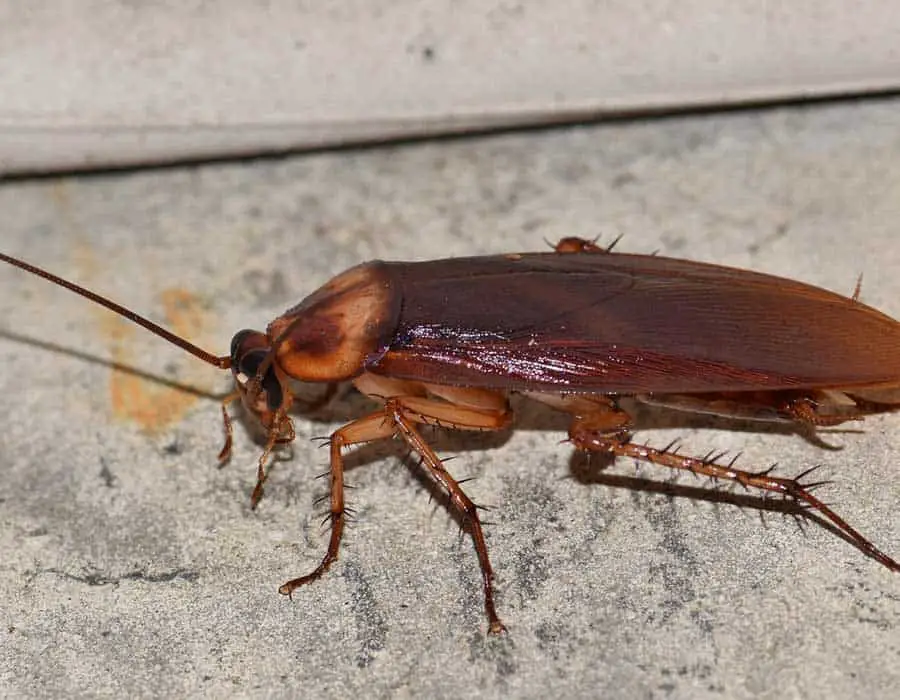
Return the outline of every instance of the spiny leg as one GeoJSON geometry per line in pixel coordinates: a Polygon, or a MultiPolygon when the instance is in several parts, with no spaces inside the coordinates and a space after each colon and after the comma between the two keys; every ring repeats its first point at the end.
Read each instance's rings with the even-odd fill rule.
{"type": "Polygon", "coordinates": [[[337,559],[346,518],[346,509],[344,497],[343,460],[342,449],[347,446],[392,437],[396,429],[391,421],[386,420],[385,411],[379,410],[344,426],[333,433],[329,439],[330,451],[330,538],[326,553],[318,566],[309,574],[295,578],[283,584],[279,589],[280,594],[291,596],[294,590],[321,577],[337,559]]]}
{"type": "Polygon", "coordinates": [[[743,486],[781,494],[818,513],[829,521],[861,550],[890,570],[900,572],[900,564],[877,548],[872,543],[828,506],[810,493],[815,484],[802,484],[800,480],[806,473],[797,478],[771,476],[771,469],[754,472],[735,468],[732,464],[718,464],[718,456],[696,458],[677,454],[671,447],[659,449],[631,442],[632,420],[627,413],[617,408],[607,399],[595,397],[564,396],[560,397],[532,395],[537,399],[574,414],[569,430],[570,439],[578,449],[624,457],[737,483],[743,486]]]}
{"type": "Polygon", "coordinates": [[[849,421],[861,421],[872,412],[862,408],[858,408],[856,402],[847,398],[843,404],[830,405],[827,397],[823,392],[820,397],[813,393],[792,396],[779,407],[781,411],[796,422],[812,430],[823,427],[833,427],[849,421]],[[827,413],[830,409],[834,413],[827,413]]]}
{"type": "Polygon", "coordinates": [[[447,471],[440,459],[416,429],[414,423],[441,425],[447,427],[477,429],[500,429],[508,423],[508,414],[499,415],[417,398],[395,398],[387,401],[385,409],[391,416],[398,429],[399,434],[422,459],[422,463],[431,477],[447,491],[451,504],[459,513],[473,540],[482,575],[485,611],[489,621],[489,633],[496,634],[503,632],[505,628],[495,609],[493,582],[494,575],[476,505],[465,493],[458,482],[447,471]],[[476,423],[480,418],[483,424],[476,423]]]}
{"type": "Polygon", "coordinates": [[[264,493],[264,484],[268,476],[267,463],[274,449],[278,446],[292,443],[296,439],[296,434],[290,418],[284,412],[282,408],[274,414],[273,425],[269,432],[266,445],[258,461],[257,480],[251,496],[251,508],[255,510],[264,493]]]}
{"type": "Polygon", "coordinates": [[[228,405],[240,398],[241,393],[238,389],[229,394],[222,400],[221,407],[225,437],[225,442],[218,456],[218,460],[221,466],[229,460],[232,452],[233,440],[233,424],[227,410],[228,405]]]}
{"type": "Polygon", "coordinates": [[[804,485],[796,478],[772,476],[769,470],[754,472],[737,469],[730,465],[718,464],[711,459],[682,456],[669,451],[623,441],[619,436],[573,436],[573,442],[581,449],[604,452],[708,476],[713,478],[737,482],[743,486],[756,488],[785,495],[821,514],[840,530],[863,551],[892,571],[900,572],[900,564],[878,549],[865,537],[810,492],[811,485],[804,485]]]}
{"type": "MultiPolygon", "coordinates": [[[[477,508],[443,466],[441,461],[415,428],[415,422],[461,429],[494,430],[501,429],[509,424],[510,414],[505,407],[501,410],[472,408],[423,397],[394,397],[387,399],[383,409],[351,423],[336,431],[330,438],[331,476],[331,534],[326,554],[313,572],[285,583],[278,591],[288,596],[299,587],[322,576],[337,558],[345,522],[342,447],[399,435],[421,458],[430,475],[447,490],[452,505],[458,509],[473,538],[481,567],[486,610],[490,632],[499,633],[505,629],[495,610],[492,580],[493,576],[477,508]]],[[[485,402],[487,397],[477,396],[478,402],[485,402]]]]}
{"type": "Polygon", "coordinates": [[[591,240],[583,239],[579,237],[567,237],[560,239],[554,247],[555,252],[562,254],[593,253],[602,254],[611,254],[613,250],[622,238],[621,234],[605,247],[597,245],[597,238],[591,240]]]}
{"type": "Polygon", "coordinates": [[[486,612],[489,619],[489,632],[498,633],[505,629],[495,610],[493,588],[493,574],[476,506],[444,467],[442,462],[414,427],[416,423],[454,429],[483,430],[501,430],[509,425],[512,415],[505,393],[494,390],[466,387],[456,387],[392,379],[371,374],[364,374],[353,381],[357,389],[374,398],[379,397],[386,401],[385,414],[397,428],[397,433],[421,459],[430,476],[446,489],[452,506],[456,508],[464,526],[468,527],[474,543],[481,568],[486,612]]]}
{"type": "MultiPolygon", "coordinates": [[[[274,413],[272,419],[272,427],[268,429],[267,441],[262,454],[258,460],[257,481],[251,496],[251,508],[255,509],[263,496],[264,490],[263,486],[268,476],[266,465],[271,454],[277,446],[289,444],[295,440],[296,436],[292,421],[287,415],[287,408],[285,407],[274,413]]],[[[218,456],[218,460],[221,466],[231,458],[233,445],[233,422],[227,410],[228,405],[240,398],[243,393],[239,390],[235,390],[229,394],[222,400],[221,407],[225,437],[225,442],[218,456]]],[[[334,397],[339,387],[339,383],[329,383],[322,395],[303,404],[303,409],[312,412],[320,409],[334,397]]]]}
{"type": "MultiPolygon", "coordinates": [[[[295,440],[295,432],[292,423],[288,417],[283,413],[276,413],[274,418],[277,428],[269,431],[267,443],[258,465],[258,479],[251,500],[253,509],[258,504],[263,492],[262,485],[267,476],[264,467],[267,460],[276,445],[289,444],[295,440]]],[[[225,397],[222,402],[221,407],[225,437],[225,442],[218,456],[218,460],[221,466],[230,459],[233,445],[233,422],[227,410],[229,404],[241,397],[241,391],[234,391],[225,397]]]]}

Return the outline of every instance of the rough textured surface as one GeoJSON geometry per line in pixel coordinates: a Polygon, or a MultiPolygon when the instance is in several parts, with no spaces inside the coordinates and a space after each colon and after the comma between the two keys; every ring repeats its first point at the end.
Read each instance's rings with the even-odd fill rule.
{"type": "MultiPolygon", "coordinates": [[[[730,502],[728,492],[700,494],[705,482],[622,463],[586,482],[575,478],[559,417],[519,401],[521,429],[505,436],[438,435],[436,443],[477,501],[495,506],[488,533],[508,636],[487,639],[472,546],[387,443],[364,449],[351,458],[352,505],[358,510],[337,564],[325,579],[287,600],[276,593],[277,584],[314,566],[326,545],[319,523],[326,454],[311,441],[367,407],[347,394],[315,422],[298,416],[294,455],[277,464],[259,511],[248,509],[258,448],[241,424],[231,465],[215,468],[221,438],[217,395],[228,390],[228,377],[61,290],[5,266],[0,272],[0,389],[4,398],[0,436],[4,487],[0,496],[0,596],[5,639],[0,649],[2,695],[363,694],[368,697],[531,697],[546,696],[697,697],[889,697],[900,683],[900,580],[822,527],[811,525],[804,536],[790,519],[730,502]],[[135,369],[113,372],[110,361],[135,369]]],[[[234,330],[262,325],[337,272],[368,257],[413,258],[537,249],[564,235],[624,237],[622,249],[691,257],[789,275],[850,294],[861,271],[865,301],[900,317],[900,102],[883,102],[583,128],[204,168],[8,183],[0,187],[3,250],[39,263],[153,317],[215,351],[225,352],[234,330]]],[[[658,445],[680,436],[690,451],[743,450],[742,464],[764,466],[777,459],[788,475],[822,462],[826,499],[886,551],[900,556],[897,416],[866,421],[865,430],[824,436],[844,450],[829,452],[789,434],[725,430],[706,421],[650,413],[640,437],[658,445]]]]}

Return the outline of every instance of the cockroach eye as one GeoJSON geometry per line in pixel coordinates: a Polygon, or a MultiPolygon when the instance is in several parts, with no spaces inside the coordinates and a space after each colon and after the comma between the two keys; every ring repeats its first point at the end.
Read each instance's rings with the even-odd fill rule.
{"type": "Polygon", "coordinates": [[[236,333],[232,338],[230,350],[230,355],[232,367],[238,367],[240,363],[240,354],[245,341],[251,336],[259,332],[247,329],[245,329],[236,333]]]}
{"type": "MultiPolygon", "coordinates": [[[[268,350],[262,349],[254,349],[246,352],[240,357],[236,366],[235,378],[242,387],[246,386],[251,379],[255,377],[260,366],[268,354],[268,350]]],[[[283,400],[283,391],[273,368],[271,366],[261,379],[260,388],[266,395],[266,402],[269,410],[274,411],[281,407],[283,400]]],[[[248,333],[255,333],[253,330],[248,333]]]]}

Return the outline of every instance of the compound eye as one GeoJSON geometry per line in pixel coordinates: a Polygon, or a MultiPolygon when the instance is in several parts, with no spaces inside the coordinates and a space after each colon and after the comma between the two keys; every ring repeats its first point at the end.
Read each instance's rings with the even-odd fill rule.
{"type": "MultiPolygon", "coordinates": [[[[256,375],[260,366],[267,355],[269,351],[262,349],[246,351],[240,358],[234,377],[241,387],[245,387],[256,375]]],[[[270,367],[262,378],[260,384],[260,390],[265,393],[267,406],[272,411],[279,409],[283,402],[284,397],[282,388],[274,369],[270,367]]]]}
{"type": "Polygon", "coordinates": [[[230,355],[233,367],[237,367],[240,363],[240,356],[243,350],[243,346],[249,337],[259,333],[256,331],[245,329],[236,333],[233,337],[231,342],[230,355]]]}
{"type": "MultiPolygon", "coordinates": [[[[267,353],[265,349],[246,351],[236,362],[237,372],[235,372],[235,377],[237,381],[241,386],[245,386],[256,374],[267,353]]],[[[267,371],[267,376],[272,373],[267,371]]]]}

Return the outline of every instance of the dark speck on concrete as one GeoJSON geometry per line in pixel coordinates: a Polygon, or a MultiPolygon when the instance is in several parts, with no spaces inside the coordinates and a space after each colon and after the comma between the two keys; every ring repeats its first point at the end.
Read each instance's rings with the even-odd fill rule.
{"type": "Polygon", "coordinates": [[[109,468],[107,460],[102,456],[100,457],[101,469],[99,475],[107,488],[114,488],[116,480],[115,476],[109,468]]]}
{"type": "Polygon", "coordinates": [[[163,451],[165,455],[175,456],[179,455],[183,452],[183,448],[177,439],[178,438],[174,439],[163,447],[163,451]]]}

